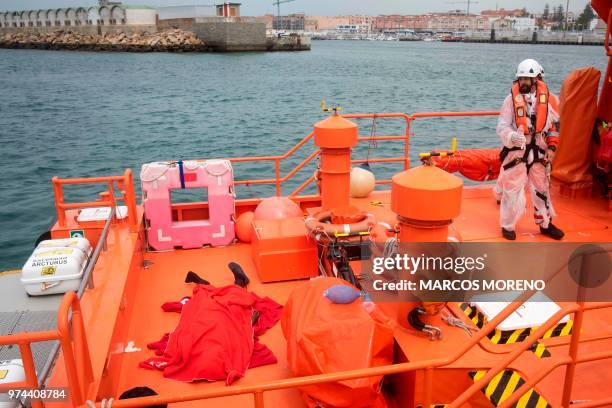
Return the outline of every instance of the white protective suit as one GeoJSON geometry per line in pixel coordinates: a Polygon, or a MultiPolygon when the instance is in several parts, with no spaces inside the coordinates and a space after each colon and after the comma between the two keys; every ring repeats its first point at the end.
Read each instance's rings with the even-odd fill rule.
{"type": "MultiPolygon", "coordinates": [[[[526,201],[524,190],[528,184],[534,206],[534,216],[536,224],[544,228],[548,228],[550,221],[556,214],[550,199],[549,188],[549,181],[546,171],[546,167],[541,163],[534,163],[527,172],[526,163],[520,163],[506,170],[503,166],[525,154],[525,150],[518,150],[509,152],[502,165],[497,187],[501,189],[500,223],[502,228],[514,232],[516,224],[525,211],[526,201]]],[[[515,122],[513,101],[511,93],[504,100],[498,120],[497,131],[503,145],[509,148],[513,148],[512,137],[518,130],[515,122]]],[[[536,143],[544,152],[547,148],[545,134],[549,131],[556,131],[555,125],[559,120],[559,115],[549,102],[547,121],[541,134],[536,134],[536,143]]],[[[525,95],[527,110],[527,122],[529,125],[531,115],[535,106],[536,97],[535,92],[525,95]]],[[[528,159],[529,164],[533,163],[533,153],[530,152],[528,159]]],[[[527,134],[525,146],[529,144],[532,136],[527,134]]],[[[539,158],[544,158],[542,153],[539,158]]]]}

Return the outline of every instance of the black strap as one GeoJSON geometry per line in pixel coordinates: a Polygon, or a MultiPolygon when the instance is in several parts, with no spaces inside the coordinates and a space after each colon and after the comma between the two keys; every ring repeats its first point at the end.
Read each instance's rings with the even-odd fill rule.
{"type": "Polygon", "coordinates": [[[181,187],[183,189],[185,189],[185,182],[184,175],[183,162],[184,161],[180,160],[178,162],[179,167],[179,171],[181,187]]]}
{"type": "Polygon", "coordinates": [[[507,170],[523,162],[523,158],[521,157],[517,157],[517,158],[504,165],[503,164],[503,169],[506,170],[507,170]]]}
{"type": "MultiPolygon", "coordinates": [[[[536,143],[536,135],[532,133],[532,137],[530,143],[525,147],[525,152],[522,157],[518,157],[502,166],[505,171],[521,163],[525,163],[527,167],[528,174],[530,170],[534,164],[539,163],[545,165],[545,160],[540,156],[546,154],[545,150],[539,147],[536,143]],[[528,163],[529,154],[532,150],[534,153],[534,160],[530,163],[528,163]]],[[[521,150],[521,148],[516,146],[511,148],[504,147],[500,153],[500,161],[503,163],[509,152],[514,151],[521,150]]]]}
{"type": "Polygon", "coordinates": [[[535,191],[537,192],[535,193],[537,197],[544,201],[546,209],[549,209],[548,197],[543,193],[535,191]]]}
{"type": "Polygon", "coordinates": [[[509,148],[504,146],[501,150],[499,156],[501,164],[502,163],[503,163],[509,152],[514,151],[521,150],[521,148],[516,146],[509,148]]]}

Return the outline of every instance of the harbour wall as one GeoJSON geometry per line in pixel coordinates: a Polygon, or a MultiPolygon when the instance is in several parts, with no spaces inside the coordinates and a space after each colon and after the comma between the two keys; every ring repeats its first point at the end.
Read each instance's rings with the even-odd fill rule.
{"type": "Polygon", "coordinates": [[[294,35],[288,35],[290,36],[278,37],[268,37],[266,40],[266,45],[267,51],[296,51],[311,50],[311,38],[306,36],[294,35]]]}
{"type": "Polygon", "coordinates": [[[464,42],[485,43],[509,43],[532,44],[547,44],[570,45],[603,45],[605,41],[605,35],[593,31],[575,32],[567,32],[531,31],[527,30],[523,31],[497,30],[493,29],[490,31],[477,31],[467,32],[464,38],[464,42]]]}
{"type": "MultiPolygon", "coordinates": [[[[130,35],[141,34],[146,35],[176,29],[195,33],[196,37],[206,44],[206,50],[221,52],[254,51],[286,51],[311,50],[310,38],[305,36],[293,36],[278,38],[266,37],[266,27],[265,23],[256,22],[254,18],[248,17],[198,17],[161,20],[156,19],[147,23],[140,21],[136,24],[121,24],[130,21],[123,19],[117,20],[113,19],[103,20],[88,20],[86,24],[24,24],[5,26],[0,26],[0,47],[11,48],[75,49],[73,46],[62,48],[58,45],[49,44],[45,48],[44,39],[49,38],[49,34],[58,33],[62,34],[69,33],[77,36],[97,36],[101,38],[110,34],[122,34],[130,35]],[[33,36],[32,47],[28,46],[27,41],[14,42],[14,34],[33,36]]],[[[111,46],[109,50],[124,50],[119,43],[116,48],[111,46]]],[[[143,47],[144,50],[158,51],[156,48],[143,47]]],[[[193,51],[195,47],[190,46],[185,51],[193,51]]],[[[201,51],[203,47],[196,47],[195,49],[201,51]]],[[[109,47],[102,47],[106,51],[109,47]]],[[[136,49],[132,47],[125,50],[136,49]]],[[[94,42],[98,43],[96,38],[94,42]]]]}
{"type": "Polygon", "coordinates": [[[223,52],[246,51],[266,51],[266,28],[265,23],[247,22],[202,21],[197,18],[193,25],[192,31],[201,39],[206,39],[207,44],[214,50],[223,52]]]}
{"type": "Polygon", "coordinates": [[[144,33],[154,33],[158,31],[157,25],[126,25],[95,25],[73,26],[59,26],[25,27],[4,27],[0,28],[0,36],[16,33],[30,33],[34,34],[60,32],[61,31],[68,31],[84,35],[103,35],[107,33],[123,33],[127,34],[144,33]]]}

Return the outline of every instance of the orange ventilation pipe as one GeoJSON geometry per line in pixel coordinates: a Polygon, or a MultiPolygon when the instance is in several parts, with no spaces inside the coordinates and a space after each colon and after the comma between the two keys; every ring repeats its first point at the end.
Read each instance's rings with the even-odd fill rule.
{"type": "Polygon", "coordinates": [[[321,183],[321,198],[323,211],[349,207],[350,197],[351,148],[358,144],[358,129],[357,125],[334,112],[333,115],[314,125],[314,144],[320,148],[320,167],[319,171],[321,183]]]}
{"type": "MultiPolygon", "coordinates": [[[[391,210],[397,214],[398,224],[398,243],[417,242],[446,242],[448,238],[448,227],[452,221],[460,212],[463,181],[459,178],[433,165],[424,165],[407,170],[392,177],[391,200],[391,210]]],[[[439,313],[445,302],[423,302],[405,301],[398,304],[398,321],[404,328],[421,330],[429,335],[432,340],[440,338],[441,332],[439,328],[432,326],[421,320],[420,315],[431,316],[439,313]]],[[[403,251],[400,244],[399,251],[403,251]]]]}
{"type": "Polygon", "coordinates": [[[460,178],[434,166],[424,165],[407,170],[392,177],[391,202],[391,210],[397,214],[399,225],[398,242],[446,242],[448,238],[448,227],[460,212],[463,182],[460,178]]]}

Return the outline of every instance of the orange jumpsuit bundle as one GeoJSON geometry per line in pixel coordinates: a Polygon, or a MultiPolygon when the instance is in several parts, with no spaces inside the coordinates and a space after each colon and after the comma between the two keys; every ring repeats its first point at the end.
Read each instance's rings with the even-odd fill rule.
{"type": "MultiPolygon", "coordinates": [[[[317,278],[306,283],[293,291],[285,306],[281,322],[284,335],[287,340],[287,351],[289,367],[295,376],[305,376],[359,369],[389,364],[393,363],[393,337],[392,326],[374,304],[357,299],[347,304],[332,303],[324,294],[328,289],[338,285],[345,285],[349,286],[347,282],[336,278],[317,278]]],[[[385,407],[386,403],[380,391],[382,376],[373,377],[301,387],[302,395],[308,406],[332,408],[341,407],[385,407]]]]}
{"type": "Polygon", "coordinates": [[[434,165],[450,173],[458,172],[465,177],[471,180],[478,181],[496,180],[500,172],[501,164],[499,158],[499,149],[471,149],[459,150],[448,156],[436,156],[431,158],[434,165]]]}

